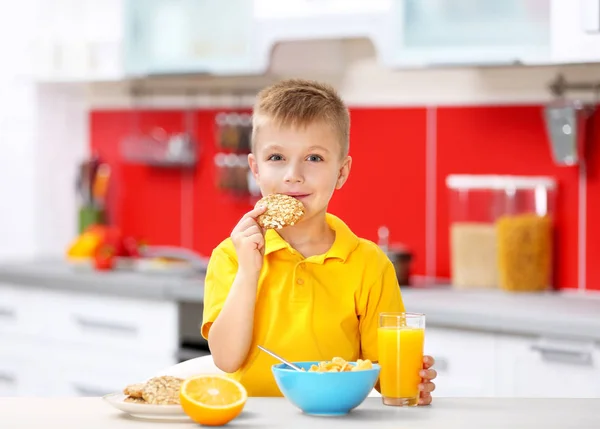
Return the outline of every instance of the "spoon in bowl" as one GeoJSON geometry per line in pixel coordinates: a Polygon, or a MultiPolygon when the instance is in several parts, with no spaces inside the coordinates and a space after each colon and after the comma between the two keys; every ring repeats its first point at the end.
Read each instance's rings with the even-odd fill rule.
{"type": "Polygon", "coordinates": [[[301,368],[290,362],[289,362],[278,355],[260,345],[257,345],[258,348],[263,351],[295,370],[298,371],[302,371],[301,368]]]}

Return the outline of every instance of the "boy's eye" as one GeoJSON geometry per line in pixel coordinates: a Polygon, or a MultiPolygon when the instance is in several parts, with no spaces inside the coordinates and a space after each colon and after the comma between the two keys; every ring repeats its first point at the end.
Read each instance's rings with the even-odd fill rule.
{"type": "Polygon", "coordinates": [[[267,160],[272,161],[279,161],[283,159],[281,155],[277,154],[273,154],[268,157],[267,160]]]}
{"type": "Polygon", "coordinates": [[[323,161],[323,158],[321,156],[317,155],[310,155],[308,158],[309,161],[314,162],[318,162],[323,161]]]}

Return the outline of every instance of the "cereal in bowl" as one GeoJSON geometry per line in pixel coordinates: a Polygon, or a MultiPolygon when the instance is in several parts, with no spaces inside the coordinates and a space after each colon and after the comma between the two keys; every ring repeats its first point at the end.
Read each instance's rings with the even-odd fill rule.
{"type": "Polygon", "coordinates": [[[351,364],[340,357],[335,357],[330,361],[322,361],[317,364],[319,365],[312,365],[308,372],[346,372],[364,370],[373,368],[371,361],[367,359],[365,360],[358,359],[355,365],[351,364]]]}

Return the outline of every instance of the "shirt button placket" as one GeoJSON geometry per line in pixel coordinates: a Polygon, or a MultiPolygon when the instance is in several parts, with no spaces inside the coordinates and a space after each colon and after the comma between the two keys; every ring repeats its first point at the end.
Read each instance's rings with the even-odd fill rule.
{"type": "Polygon", "coordinates": [[[303,300],[306,299],[306,290],[304,286],[306,282],[304,277],[306,273],[305,270],[305,263],[302,262],[296,265],[295,281],[296,287],[294,293],[295,299],[303,300]]]}
{"type": "Polygon", "coordinates": [[[305,263],[303,262],[301,262],[297,264],[296,271],[296,284],[300,286],[301,286],[304,284],[304,280],[302,277],[298,277],[300,274],[300,276],[304,273],[305,269],[305,263]]]}

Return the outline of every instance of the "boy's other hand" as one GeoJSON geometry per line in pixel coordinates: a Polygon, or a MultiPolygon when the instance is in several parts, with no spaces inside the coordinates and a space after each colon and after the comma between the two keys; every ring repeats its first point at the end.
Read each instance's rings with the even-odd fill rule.
{"type": "Polygon", "coordinates": [[[435,384],[431,381],[436,378],[437,374],[436,370],[431,368],[435,362],[434,358],[430,356],[423,356],[423,368],[420,372],[420,376],[423,378],[419,386],[420,394],[419,405],[429,405],[432,401],[432,397],[431,392],[435,391],[435,384]]]}
{"type": "Polygon", "coordinates": [[[240,270],[252,275],[257,275],[260,271],[262,267],[264,254],[265,244],[264,236],[265,232],[256,222],[256,218],[266,210],[266,206],[259,206],[250,211],[243,216],[233,230],[230,235],[236,250],[240,270]]]}

